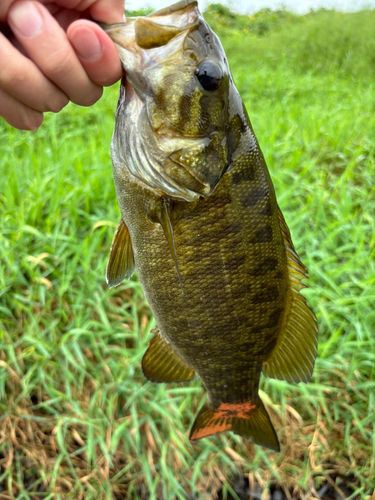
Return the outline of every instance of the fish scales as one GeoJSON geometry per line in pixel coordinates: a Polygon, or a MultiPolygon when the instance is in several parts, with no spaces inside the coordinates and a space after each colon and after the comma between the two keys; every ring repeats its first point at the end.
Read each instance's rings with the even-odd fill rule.
{"type": "Polygon", "coordinates": [[[176,247],[185,249],[178,256],[183,288],[182,292],[162,227],[153,223],[145,216],[140,230],[139,219],[144,210],[143,199],[139,204],[137,194],[128,187],[123,202],[128,219],[135,221],[128,225],[134,246],[136,267],[143,289],[156,318],[158,326],[168,341],[177,345],[179,356],[200,375],[213,402],[237,402],[241,390],[240,402],[256,397],[262,362],[268,356],[275,344],[278,324],[282,317],[277,315],[284,307],[286,287],[285,280],[275,277],[278,272],[287,273],[286,258],[278,222],[276,201],[272,190],[265,189],[263,198],[257,201],[251,214],[245,206],[248,193],[266,184],[267,180],[263,174],[263,164],[252,165],[259,172],[253,180],[248,181],[245,174],[241,183],[231,181],[239,170],[236,165],[210,198],[186,205],[184,213],[174,226],[174,236],[176,247]],[[261,274],[255,272],[260,263],[257,257],[260,251],[264,259],[271,258],[272,269],[263,269],[261,274]],[[259,233],[259,227],[271,227],[274,234],[271,241],[264,237],[263,232],[259,233]],[[196,358],[197,347],[210,353],[210,363],[205,359],[196,358]],[[269,202],[274,208],[274,216],[263,215],[264,206],[269,202]],[[249,351],[254,356],[254,364],[249,364],[249,351]],[[231,380],[232,386],[224,387],[223,380],[231,380]]]}
{"type": "Polygon", "coordinates": [[[221,44],[199,13],[196,2],[184,1],[144,18],[106,28],[116,44],[127,75],[121,87],[112,147],[115,186],[122,218],[112,246],[107,271],[109,285],[116,285],[135,268],[159,328],[142,361],[143,373],[153,382],[187,381],[199,375],[207,392],[207,401],[196,418],[190,436],[193,441],[228,429],[274,450],[279,450],[278,439],[258,393],[261,372],[269,376],[294,382],[309,381],[316,355],[317,331],[315,317],[298,291],[305,286],[300,280],[308,273],[296,254],[287,226],[278,207],[271,179],[245,109],[233,82],[221,44]]]}

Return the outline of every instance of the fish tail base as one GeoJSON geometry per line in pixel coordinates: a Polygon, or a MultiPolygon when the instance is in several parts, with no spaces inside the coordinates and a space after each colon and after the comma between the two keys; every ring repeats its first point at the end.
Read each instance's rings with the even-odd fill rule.
{"type": "Polygon", "coordinates": [[[279,442],[274,428],[271,422],[268,414],[261,400],[259,398],[256,405],[250,402],[236,404],[222,403],[217,409],[211,409],[206,403],[197,416],[190,432],[190,440],[193,441],[216,434],[227,431],[231,431],[243,437],[251,439],[254,443],[265,447],[275,451],[280,451],[279,442]]]}

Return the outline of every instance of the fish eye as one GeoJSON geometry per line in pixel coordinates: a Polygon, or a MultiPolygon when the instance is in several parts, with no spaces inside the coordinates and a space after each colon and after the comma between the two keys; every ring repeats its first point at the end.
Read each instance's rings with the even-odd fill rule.
{"type": "Polygon", "coordinates": [[[196,68],[195,74],[198,80],[204,89],[208,91],[212,91],[218,89],[222,76],[222,72],[219,67],[219,66],[214,63],[210,61],[204,61],[196,68]]]}

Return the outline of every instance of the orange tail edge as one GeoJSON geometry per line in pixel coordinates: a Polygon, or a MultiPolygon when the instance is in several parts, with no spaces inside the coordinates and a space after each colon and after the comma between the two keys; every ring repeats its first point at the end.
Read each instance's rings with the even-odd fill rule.
{"type": "Polygon", "coordinates": [[[251,439],[254,443],[265,447],[275,451],[280,451],[280,445],[274,428],[271,422],[268,414],[261,400],[259,398],[256,405],[250,402],[236,404],[222,403],[217,409],[211,409],[206,403],[202,408],[198,414],[191,429],[189,439],[193,441],[216,434],[227,431],[231,431],[243,437],[251,439]]]}

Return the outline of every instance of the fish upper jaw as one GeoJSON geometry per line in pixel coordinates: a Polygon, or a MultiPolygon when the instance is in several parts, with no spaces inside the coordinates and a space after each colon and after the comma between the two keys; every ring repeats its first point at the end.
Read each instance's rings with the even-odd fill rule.
{"type": "Polygon", "coordinates": [[[196,0],[180,0],[180,1],[172,5],[154,12],[146,17],[155,18],[160,18],[166,21],[173,26],[176,26],[180,24],[184,25],[191,24],[194,20],[194,16],[196,16],[198,3],[196,0]]]}

